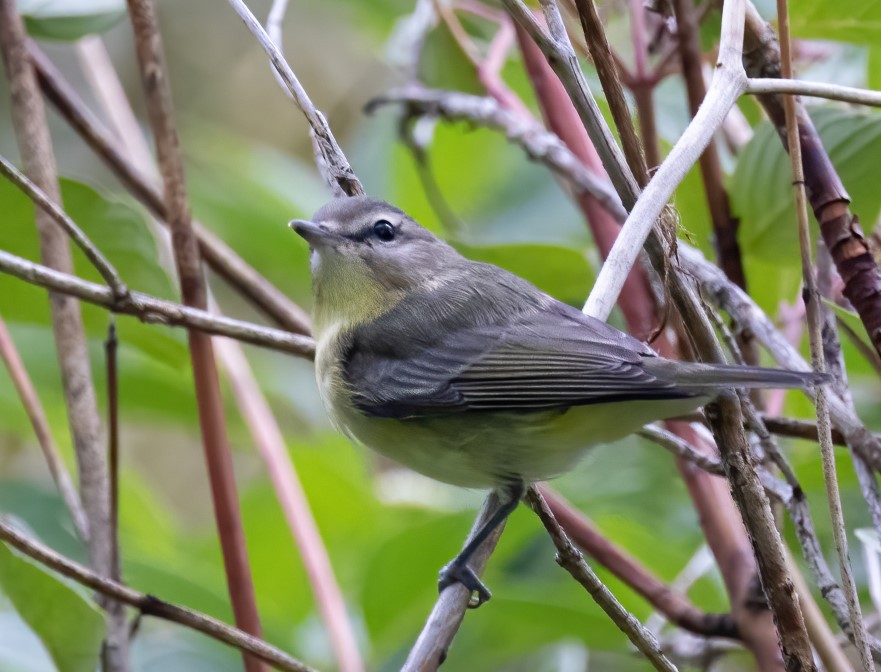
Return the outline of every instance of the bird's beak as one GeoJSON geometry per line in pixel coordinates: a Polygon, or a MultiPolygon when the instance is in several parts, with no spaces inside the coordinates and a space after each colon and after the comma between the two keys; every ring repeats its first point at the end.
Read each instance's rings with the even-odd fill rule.
{"type": "Polygon", "coordinates": [[[326,245],[339,236],[323,226],[307,220],[302,220],[296,219],[289,222],[290,228],[307,241],[312,247],[316,247],[326,245]]]}

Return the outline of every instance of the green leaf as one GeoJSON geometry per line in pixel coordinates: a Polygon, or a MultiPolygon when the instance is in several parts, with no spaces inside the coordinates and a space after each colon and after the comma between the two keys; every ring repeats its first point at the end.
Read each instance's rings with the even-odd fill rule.
{"type": "MultiPolygon", "coordinates": [[[[793,300],[798,287],[800,262],[796,215],[792,190],[790,161],[773,127],[767,122],[757,127],[754,136],[741,153],[730,183],[731,206],[734,213],[740,220],[739,237],[751,293],[755,289],[762,295],[755,297],[761,306],[774,312],[780,300],[793,300]]],[[[813,109],[811,115],[820,137],[852,200],[852,209],[865,222],[874,222],[881,211],[881,190],[877,189],[876,159],[881,149],[881,114],[831,107],[813,109]]],[[[814,223],[812,236],[817,237],[818,231],[814,223]]]]}
{"type": "MultiPolygon", "coordinates": [[[[85,184],[64,178],[61,182],[62,199],[66,211],[116,267],[130,288],[173,300],[177,293],[168,275],[159,263],[156,242],[148,229],[142,212],[122,201],[104,196],[85,184]]],[[[31,203],[15,186],[4,180],[0,185],[0,209],[4,214],[4,224],[0,229],[0,249],[34,260],[40,259],[38,236],[34,222],[34,209],[31,203]]],[[[143,324],[134,319],[122,317],[118,322],[119,336],[121,344],[133,346],[173,367],[182,367],[186,360],[185,334],[181,330],[143,324]]],[[[8,320],[29,324],[50,325],[49,304],[46,291],[9,276],[0,278],[0,311],[8,320]]],[[[83,304],[83,317],[88,337],[101,339],[105,337],[109,318],[105,309],[83,304]]],[[[100,276],[81,252],[72,245],[75,273],[84,279],[104,284],[100,276]]]]}
{"type": "Polygon", "coordinates": [[[4,544],[0,544],[0,587],[13,604],[21,617],[40,638],[51,656],[60,672],[94,672],[97,666],[105,629],[103,616],[96,606],[76,590],[43,567],[26,558],[4,544]]]}
{"type": "Polygon", "coordinates": [[[822,300],[825,305],[832,310],[836,317],[852,331],[854,335],[862,341],[870,351],[874,349],[865,326],[860,317],[856,312],[847,309],[825,298],[822,300]]]}
{"type": "Polygon", "coordinates": [[[17,0],[17,8],[24,19],[28,32],[35,37],[66,41],[73,41],[89,34],[104,32],[120,21],[126,14],[126,5],[124,0],[17,0]]]}
{"type": "Polygon", "coordinates": [[[823,0],[796,0],[790,4],[791,30],[794,37],[844,41],[868,44],[876,43],[881,37],[881,0],[846,0],[833,3],[823,0]]]}
{"type": "Polygon", "coordinates": [[[528,244],[515,244],[477,247],[459,243],[453,243],[457,250],[470,259],[497,265],[530,281],[540,289],[560,300],[575,305],[581,306],[593,283],[593,273],[584,256],[569,248],[552,245],[528,244]]]}

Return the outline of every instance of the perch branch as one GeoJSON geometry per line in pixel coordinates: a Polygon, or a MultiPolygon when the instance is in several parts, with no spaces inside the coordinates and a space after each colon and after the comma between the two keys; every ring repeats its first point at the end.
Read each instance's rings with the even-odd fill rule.
{"type": "Polygon", "coordinates": [[[786,94],[821,98],[862,105],[877,107],[881,107],[881,91],[870,90],[827,83],[790,79],[760,78],[748,78],[745,93],[755,95],[786,94]]]}

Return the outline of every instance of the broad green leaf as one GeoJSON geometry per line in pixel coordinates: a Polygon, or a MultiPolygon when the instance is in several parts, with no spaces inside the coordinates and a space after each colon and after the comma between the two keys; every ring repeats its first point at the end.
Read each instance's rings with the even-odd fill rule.
{"type": "Polygon", "coordinates": [[[845,0],[841,2],[831,3],[825,0],[796,0],[790,3],[791,30],[794,37],[853,42],[867,44],[876,44],[881,36],[881,0],[845,0]]]}
{"type": "Polygon", "coordinates": [[[105,628],[103,616],[96,606],[69,585],[40,565],[21,555],[4,544],[0,544],[0,587],[13,604],[22,618],[40,638],[53,659],[60,672],[94,672],[98,663],[105,628]]]}
{"type": "MultiPolygon", "coordinates": [[[[72,180],[61,180],[62,198],[66,211],[115,266],[130,288],[173,300],[177,294],[167,274],[159,264],[156,243],[148,229],[142,212],[119,200],[104,197],[91,187],[72,180]]],[[[38,237],[34,221],[34,210],[29,200],[11,184],[5,180],[0,183],[0,209],[4,214],[4,224],[0,229],[0,249],[33,260],[40,259],[38,237]]],[[[186,360],[185,336],[181,330],[142,324],[133,318],[119,317],[118,322],[119,339],[122,344],[133,346],[171,366],[180,367],[186,360]]],[[[8,276],[0,278],[0,311],[8,321],[42,325],[50,324],[47,291],[8,276]]],[[[93,338],[105,339],[109,318],[105,309],[83,304],[83,317],[88,335],[93,338]]],[[[73,249],[74,268],[77,275],[85,279],[103,284],[101,277],[78,249],[73,249]]]]}
{"type": "MultiPolygon", "coordinates": [[[[779,300],[793,301],[797,290],[800,265],[797,229],[791,182],[790,162],[774,129],[769,123],[762,123],[756,130],[754,137],[741,153],[730,186],[732,211],[740,220],[739,237],[751,293],[754,289],[759,293],[755,297],[762,307],[775,312],[779,300]]],[[[811,114],[821,139],[852,200],[852,210],[865,222],[874,222],[881,210],[881,191],[877,187],[876,158],[881,150],[881,115],[874,112],[856,111],[834,107],[813,109],[811,114]]],[[[813,235],[818,233],[815,224],[813,235]]]]}
{"type": "Polygon", "coordinates": [[[73,41],[89,34],[104,32],[116,24],[125,16],[126,10],[125,0],[17,0],[17,8],[24,18],[28,32],[35,37],[66,41],[73,41]]]}
{"type": "Polygon", "coordinates": [[[552,245],[520,244],[474,247],[459,243],[454,246],[465,256],[472,260],[490,263],[501,267],[528,280],[544,291],[562,301],[581,306],[593,283],[593,276],[591,269],[583,255],[571,249],[552,245]]]}

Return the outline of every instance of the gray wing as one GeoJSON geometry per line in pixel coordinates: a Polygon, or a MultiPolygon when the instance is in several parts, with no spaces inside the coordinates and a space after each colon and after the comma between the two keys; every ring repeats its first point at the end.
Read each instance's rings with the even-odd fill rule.
{"type": "Polygon", "coordinates": [[[584,316],[580,311],[548,298],[544,305],[533,305],[526,311],[468,318],[460,313],[436,316],[428,301],[421,311],[410,305],[365,329],[354,332],[344,369],[357,406],[367,414],[384,417],[406,418],[472,411],[508,411],[531,412],[593,403],[643,399],[664,399],[694,396],[664,376],[662,367],[650,366],[660,359],[642,343],[600,321],[584,316]],[[419,334],[416,339],[402,338],[401,334],[419,334]]]}

